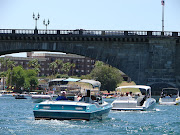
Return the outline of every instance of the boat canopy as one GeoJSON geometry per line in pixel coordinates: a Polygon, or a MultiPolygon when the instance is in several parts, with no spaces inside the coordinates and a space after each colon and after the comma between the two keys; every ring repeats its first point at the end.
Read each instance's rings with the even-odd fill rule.
{"type": "Polygon", "coordinates": [[[62,81],[73,82],[77,82],[81,80],[82,79],[71,78],[69,78],[62,81]]]}
{"type": "Polygon", "coordinates": [[[85,79],[83,79],[78,82],[81,82],[88,83],[92,85],[94,89],[94,87],[99,87],[100,88],[101,87],[101,83],[98,81],[85,79]]]}
{"type": "Polygon", "coordinates": [[[91,84],[93,88],[97,87],[100,88],[101,87],[101,83],[98,81],[86,79],[82,79],[72,78],[65,79],[67,78],[60,78],[58,79],[54,79],[50,81],[49,80],[49,84],[53,82],[60,82],[61,84],[65,84],[62,82],[67,82],[65,83],[72,82],[80,82],[87,83],[91,84]]]}
{"type": "Polygon", "coordinates": [[[136,88],[140,89],[141,93],[143,92],[141,91],[142,89],[146,91],[145,94],[149,96],[150,98],[151,96],[151,87],[150,86],[140,85],[130,85],[128,86],[121,86],[116,88],[116,91],[119,90],[121,91],[121,89],[126,88],[136,88]]]}
{"type": "Polygon", "coordinates": [[[128,86],[120,86],[116,88],[117,90],[120,89],[120,90],[124,88],[136,88],[145,89],[147,92],[148,89],[152,89],[151,88],[150,86],[140,85],[130,85],[128,86]]]}
{"type": "Polygon", "coordinates": [[[62,81],[66,79],[67,78],[58,78],[56,79],[51,80],[48,82],[53,82],[62,81]]]}

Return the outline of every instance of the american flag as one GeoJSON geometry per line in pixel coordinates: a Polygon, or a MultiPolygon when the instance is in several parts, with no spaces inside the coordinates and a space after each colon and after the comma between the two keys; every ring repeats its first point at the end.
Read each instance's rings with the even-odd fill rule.
{"type": "Polygon", "coordinates": [[[165,1],[163,0],[161,0],[161,4],[164,6],[165,5],[165,1]]]}

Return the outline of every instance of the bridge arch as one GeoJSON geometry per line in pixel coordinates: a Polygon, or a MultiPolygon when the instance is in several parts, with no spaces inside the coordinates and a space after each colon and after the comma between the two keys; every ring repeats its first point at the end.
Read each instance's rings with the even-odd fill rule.
{"type": "Polygon", "coordinates": [[[150,84],[150,85],[152,89],[152,95],[159,95],[159,97],[163,88],[176,88],[177,87],[176,84],[170,83],[152,83],[154,84],[150,84]]]}

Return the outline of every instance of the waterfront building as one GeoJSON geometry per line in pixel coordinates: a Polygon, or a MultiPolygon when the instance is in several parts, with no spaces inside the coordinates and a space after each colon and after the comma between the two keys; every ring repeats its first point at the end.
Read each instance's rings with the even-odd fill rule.
{"type": "MultiPolygon", "coordinates": [[[[50,64],[58,59],[63,61],[63,63],[67,63],[68,62],[72,64],[73,62],[75,65],[75,67],[70,69],[70,70],[68,73],[68,75],[79,75],[77,76],[89,74],[94,67],[95,61],[95,60],[86,57],[73,54],[61,54],[43,53],[38,53],[28,52],[27,55],[27,57],[18,57],[6,56],[3,58],[8,59],[15,61],[16,65],[16,66],[21,65],[25,69],[30,69],[30,67],[28,65],[29,61],[33,60],[34,59],[38,59],[38,61],[41,67],[40,70],[39,76],[50,76],[52,72],[52,69],[50,69],[50,64]]],[[[1,66],[0,71],[2,71],[3,70],[1,66]]],[[[7,67],[5,67],[5,70],[7,70],[7,67]]],[[[59,72],[63,74],[63,72],[61,71],[59,72]]],[[[62,69],[57,69],[60,70],[62,69]]]]}

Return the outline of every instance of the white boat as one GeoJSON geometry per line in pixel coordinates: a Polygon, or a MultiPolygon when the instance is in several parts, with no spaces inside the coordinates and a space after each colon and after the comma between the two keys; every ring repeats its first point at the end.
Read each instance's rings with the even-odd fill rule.
{"type": "Polygon", "coordinates": [[[15,96],[15,92],[14,94],[13,91],[0,90],[0,96],[7,97],[11,97],[15,96]]]}
{"type": "MultiPolygon", "coordinates": [[[[76,99],[73,101],[65,99],[63,101],[63,99],[56,101],[45,101],[40,103],[35,106],[33,110],[35,119],[49,119],[68,120],[85,120],[102,119],[106,116],[107,116],[112,107],[112,105],[104,101],[103,101],[102,97],[98,97],[92,96],[90,90],[87,90],[87,93],[85,97],[84,95],[80,101],[77,101],[77,99],[76,99]]],[[[96,87],[97,81],[89,80],[82,80],[82,82],[85,82],[90,84],[94,87],[96,87]]]]}
{"type": "Polygon", "coordinates": [[[119,97],[115,100],[112,102],[113,108],[112,106],[112,110],[121,110],[130,111],[137,110],[141,110],[141,111],[154,109],[155,103],[156,105],[156,100],[153,98],[151,98],[151,88],[150,86],[140,85],[134,85],[130,86],[121,86],[115,89],[118,90],[118,88],[121,92],[121,89],[126,88],[136,88],[140,89],[140,90],[143,95],[140,96],[135,98],[136,97],[119,97]]]}
{"type": "Polygon", "coordinates": [[[159,104],[164,105],[178,105],[180,103],[179,90],[178,88],[163,88],[162,91],[161,96],[159,100],[159,104]]]}

